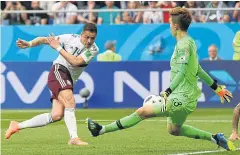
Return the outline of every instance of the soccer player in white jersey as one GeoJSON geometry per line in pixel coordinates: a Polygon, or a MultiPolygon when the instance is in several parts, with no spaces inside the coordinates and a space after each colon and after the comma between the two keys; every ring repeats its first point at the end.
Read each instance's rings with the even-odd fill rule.
{"type": "Polygon", "coordinates": [[[81,35],[73,34],[66,34],[60,35],[55,37],[53,34],[46,37],[38,37],[31,41],[27,41],[19,39],[15,42],[19,48],[28,48],[44,44],[50,45],[54,49],[59,52],[59,56],[54,62],[48,77],[48,86],[52,93],[51,102],[52,100],[52,110],[50,113],[46,113],[38,115],[28,120],[19,123],[15,121],[11,121],[8,130],[6,131],[5,138],[8,139],[15,133],[22,129],[40,127],[53,123],[60,120],[64,117],[64,120],[70,135],[69,145],[88,145],[88,143],[83,141],[78,137],[77,130],[75,111],[76,104],[74,99],[73,90],[73,84],[77,81],[79,77],[90,61],[95,57],[99,50],[95,42],[97,34],[97,29],[96,25],[89,23],[84,25],[81,35]]]}

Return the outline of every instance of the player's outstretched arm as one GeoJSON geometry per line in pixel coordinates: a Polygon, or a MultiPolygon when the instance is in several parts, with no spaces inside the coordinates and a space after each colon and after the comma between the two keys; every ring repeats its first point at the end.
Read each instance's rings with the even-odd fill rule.
{"type": "Polygon", "coordinates": [[[37,46],[43,44],[48,44],[47,38],[45,37],[38,37],[30,41],[26,41],[19,38],[18,39],[16,42],[16,43],[18,47],[23,49],[32,47],[37,46]]]}
{"type": "Polygon", "coordinates": [[[204,71],[200,65],[198,67],[198,71],[197,76],[203,81],[210,87],[211,87],[220,98],[221,99],[221,103],[224,103],[224,99],[225,100],[228,102],[230,102],[230,98],[232,98],[232,96],[231,92],[226,89],[225,90],[226,86],[222,85],[218,85],[216,80],[214,80],[204,71]]]}

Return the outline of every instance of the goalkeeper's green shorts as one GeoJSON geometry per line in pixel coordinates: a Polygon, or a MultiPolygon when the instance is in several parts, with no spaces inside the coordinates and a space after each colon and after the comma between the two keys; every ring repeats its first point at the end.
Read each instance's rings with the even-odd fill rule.
{"type": "Polygon", "coordinates": [[[184,96],[184,95],[175,94],[171,94],[168,98],[167,100],[166,111],[159,110],[162,109],[160,105],[158,104],[154,104],[154,111],[157,117],[167,117],[167,122],[170,124],[180,125],[180,126],[185,122],[188,115],[195,111],[197,104],[197,100],[193,100],[189,102],[189,98],[185,97],[184,96]]]}

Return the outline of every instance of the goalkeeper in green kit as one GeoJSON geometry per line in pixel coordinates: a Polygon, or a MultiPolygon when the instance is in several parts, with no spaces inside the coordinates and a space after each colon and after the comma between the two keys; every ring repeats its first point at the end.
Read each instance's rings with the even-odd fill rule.
{"type": "Polygon", "coordinates": [[[151,96],[144,101],[148,102],[153,101],[149,104],[145,104],[130,115],[120,119],[110,124],[102,126],[88,118],[87,121],[89,130],[94,137],[107,133],[132,127],[145,119],[156,117],[167,117],[168,131],[171,135],[178,136],[183,136],[196,139],[208,140],[229,151],[235,150],[235,147],[232,142],[227,140],[222,133],[213,134],[184,124],[188,115],[192,113],[196,108],[197,104],[197,100],[200,96],[201,92],[197,85],[198,77],[202,80],[215,91],[223,103],[225,101],[230,102],[230,98],[232,98],[232,94],[222,86],[218,85],[216,81],[211,78],[199,65],[196,45],[194,41],[187,33],[188,28],[192,20],[191,14],[187,9],[178,7],[171,10],[169,22],[172,35],[178,40],[170,62],[171,70],[171,82],[169,88],[165,91],[160,93],[160,96],[156,97],[156,100],[152,100],[151,96]]]}
{"type": "MultiPolygon", "coordinates": [[[[238,125],[240,113],[240,102],[234,109],[233,117],[232,126],[232,133],[229,138],[231,140],[240,140],[240,138],[238,134],[238,125]]],[[[235,36],[233,42],[233,47],[234,51],[233,60],[238,61],[240,61],[240,31],[238,31],[235,36]]]]}

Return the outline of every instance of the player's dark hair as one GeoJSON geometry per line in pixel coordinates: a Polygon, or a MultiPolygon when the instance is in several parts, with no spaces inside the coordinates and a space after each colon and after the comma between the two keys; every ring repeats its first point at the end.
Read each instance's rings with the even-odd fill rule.
{"type": "Polygon", "coordinates": [[[180,29],[183,31],[187,31],[189,26],[190,25],[192,20],[192,16],[191,13],[185,8],[177,7],[175,8],[171,10],[170,9],[170,14],[172,18],[173,23],[178,24],[179,24],[180,29]]]}
{"type": "Polygon", "coordinates": [[[97,33],[97,26],[94,24],[90,23],[86,23],[83,28],[83,31],[88,31],[94,33],[98,34],[97,33]]]}

